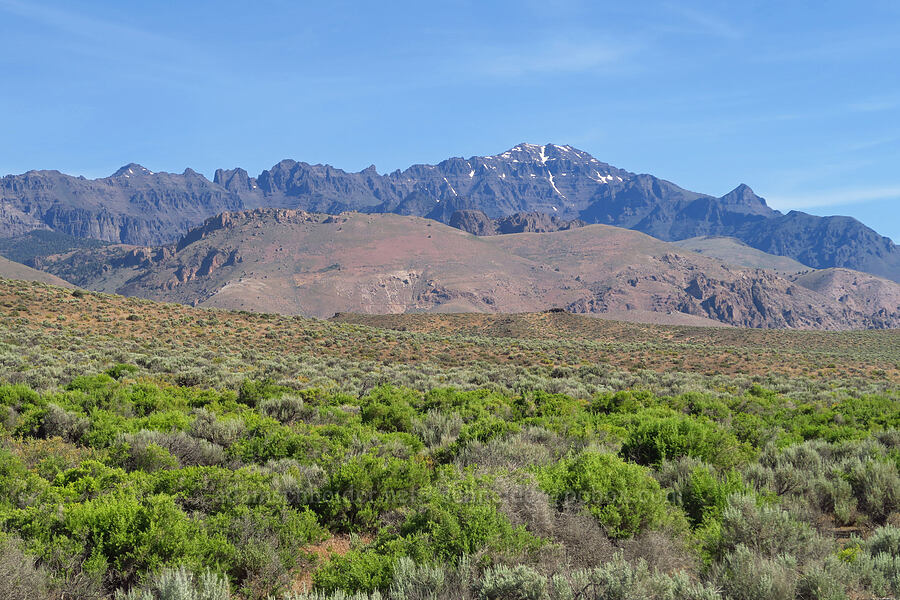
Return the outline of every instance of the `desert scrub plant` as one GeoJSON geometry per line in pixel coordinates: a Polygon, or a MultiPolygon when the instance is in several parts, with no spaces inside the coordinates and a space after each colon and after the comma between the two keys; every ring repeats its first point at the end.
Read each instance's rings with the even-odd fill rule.
{"type": "Polygon", "coordinates": [[[55,589],[50,576],[41,568],[36,566],[35,558],[23,552],[21,540],[0,534],[0,598],[9,599],[28,599],[41,600],[45,598],[49,600],[55,592],[60,591],[55,589]]]}
{"type": "Polygon", "coordinates": [[[866,513],[875,524],[884,524],[888,516],[894,512],[900,510],[900,477],[896,463],[883,460],[868,459],[864,462],[860,461],[849,470],[849,480],[860,509],[866,513]]]}
{"type": "Polygon", "coordinates": [[[464,555],[454,564],[435,565],[419,564],[407,557],[400,558],[394,566],[393,577],[388,593],[389,598],[399,600],[469,600],[473,598],[472,588],[476,573],[472,560],[464,555]]]}
{"type": "Polygon", "coordinates": [[[626,561],[621,554],[617,554],[608,562],[595,568],[577,570],[555,574],[550,578],[548,600],[566,600],[574,598],[589,600],[718,600],[722,598],[715,587],[694,581],[683,572],[670,575],[652,571],[644,560],[638,560],[633,562],[626,561]]]}
{"type": "Polygon", "coordinates": [[[267,416],[274,418],[284,424],[289,424],[308,419],[315,414],[315,410],[307,405],[301,397],[290,395],[285,395],[277,398],[271,398],[260,401],[258,408],[259,412],[267,416]]]}
{"type": "Polygon", "coordinates": [[[767,558],[789,555],[803,563],[822,558],[827,555],[832,545],[809,525],[799,521],[779,506],[762,503],[760,499],[752,495],[734,494],[728,497],[727,505],[722,513],[720,527],[711,532],[711,538],[707,541],[714,556],[722,556],[740,546],[744,546],[755,554],[767,558]]]}
{"type": "Polygon", "coordinates": [[[230,596],[229,584],[226,578],[209,570],[204,571],[196,575],[183,566],[176,568],[168,568],[152,578],[151,582],[145,585],[133,588],[126,592],[118,590],[115,595],[115,600],[229,600],[230,596]]]}
{"type": "Polygon", "coordinates": [[[540,428],[532,427],[527,430],[515,433],[509,437],[493,438],[485,442],[474,441],[461,448],[454,463],[462,467],[473,466],[482,471],[488,472],[496,470],[516,470],[547,465],[557,459],[563,453],[555,453],[554,450],[559,447],[558,436],[540,428]]]}
{"type": "Polygon", "coordinates": [[[412,424],[412,433],[419,437],[428,448],[433,448],[446,446],[455,441],[458,437],[463,425],[463,418],[457,413],[446,413],[432,409],[426,412],[424,416],[417,417],[412,424]]]}
{"type": "Polygon", "coordinates": [[[194,419],[191,424],[190,433],[194,436],[225,448],[229,447],[244,435],[246,428],[244,422],[237,418],[231,418],[225,419],[217,417],[214,413],[204,408],[194,409],[194,419]]]}
{"type": "Polygon", "coordinates": [[[712,578],[729,600],[791,600],[795,599],[798,582],[797,560],[789,554],[778,554],[770,556],[761,556],[742,544],[738,544],[724,556],[721,562],[714,567],[712,578]]]}
{"type": "Polygon", "coordinates": [[[548,583],[547,578],[525,565],[518,565],[511,567],[503,565],[487,569],[483,574],[477,586],[478,597],[483,600],[545,600],[548,596],[547,587],[548,583]]]}
{"type": "Polygon", "coordinates": [[[133,434],[122,434],[117,438],[115,447],[110,450],[115,455],[121,457],[121,466],[129,470],[142,470],[149,471],[161,468],[176,468],[180,466],[213,466],[223,463],[225,459],[224,450],[218,445],[203,439],[197,439],[183,432],[165,433],[154,431],[142,430],[133,434]],[[174,462],[164,456],[160,449],[174,459],[174,462]]]}

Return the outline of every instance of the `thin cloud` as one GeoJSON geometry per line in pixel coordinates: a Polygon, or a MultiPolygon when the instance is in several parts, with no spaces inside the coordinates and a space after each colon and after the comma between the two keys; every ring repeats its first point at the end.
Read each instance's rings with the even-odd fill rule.
{"type": "Polygon", "coordinates": [[[877,97],[871,98],[854,103],[850,105],[851,111],[864,113],[888,111],[900,108],[900,96],[887,96],[883,97],[877,97]]]}
{"type": "Polygon", "coordinates": [[[78,60],[79,68],[86,72],[115,69],[117,76],[143,82],[156,82],[167,85],[174,85],[182,89],[196,89],[211,83],[234,81],[238,79],[223,70],[215,69],[216,60],[197,45],[132,26],[89,15],[84,12],[26,3],[16,0],[0,0],[0,14],[5,13],[29,20],[59,33],[52,40],[61,56],[60,65],[67,60],[78,60]]]}
{"type": "Polygon", "coordinates": [[[686,28],[686,32],[707,35],[724,39],[736,40],[744,37],[744,33],[730,22],[709,11],[703,11],[672,3],[668,3],[664,5],[666,9],[680,17],[686,28]]]}
{"type": "Polygon", "coordinates": [[[142,30],[105,20],[87,16],[82,13],[21,2],[17,0],[0,0],[0,11],[20,16],[78,37],[95,40],[100,36],[110,36],[127,39],[133,43],[136,39],[142,41],[158,43],[171,43],[168,39],[142,30]]]}
{"type": "Polygon", "coordinates": [[[842,205],[856,204],[875,201],[890,200],[900,200],[900,186],[887,186],[883,187],[848,188],[829,190],[813,194],[806,194],[793,196],[789,195],[777,195],[768,199],[770,205],[780,209],[804,209],[842,205]]]}
{"type": "Polygon", "coordinates": [[[846,148],[850,151],[858,152],[859,151],[891,145],[900,142],[900,136],[888,136],[885,137],[861,141],[856,143],[851,144],[846,148]]]}
{"type": "Polygon", "coordinates": [[[633,53],[634,48],[625,43],[601,41],[585,41],[581,42],[554,40],[511,46],[485,46],[471,49],[472,59],[469,64],[474,70],[484,75],[511,78],[533,75],[560,73],[573,74],[620,67],[629,55],[633,53]]]}

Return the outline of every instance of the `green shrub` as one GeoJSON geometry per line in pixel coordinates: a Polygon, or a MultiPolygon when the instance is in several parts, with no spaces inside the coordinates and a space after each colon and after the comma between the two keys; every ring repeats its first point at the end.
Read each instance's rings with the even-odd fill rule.
{"type": "Polygon", "coordinates": [[[621,538],[628,537],[661,524],[666,518],[667,506],[664,494],[646,467],[627,463],[614,455],[594,452],[585,452],[575,458],[538,470],[538,479],[543,489],[561,505],[573,500],[580,500],[606,529],[611,537],[621,538]]]}
{"type": "Polygon", "coordinates": [[[134,365],[122,363],[118,363],[106,371],[105,374],[116,380],[122,379],[124,377],[136,373],[139,369],[134,365]]]}
{"type": "Polygon", "coordinates": [[[381,386],[363,399],[361,407],[361,416],[363,422],[381,431],[390,432],[413,432],[413,422],[416,417],[416,412],[412,405],[415,395],[408,391],[389,386],[381,386]]]}
{"type": "Polygon", "coordinates": [[[683,457],[697,458],[721,468],[728,468],[739,464],[747,454],[747,449],[731,434],[722,431],[714,424],[694,418],[684,417],[672,417],[654,418],[642,419],[630,433],[621,448],[622,457],[643,465],[656,465],[665,460],[671,460],[683,457]]]}
{"type": "Polygon", "coordinates": [[[449,470],[445,470],[440,482],[422,490],[401,528],[401,534],[415,541],[416,553],[423,556],[432,556],[451,561],[463,555],[474,555],[485,550],[497,553],[521,554],[537,547],[539,542],[527,533],[523,527],[513,527],[506,516],[499,511],[499,500],[492,490],[488,478],[473,477],[470,473],[458,478],[449,470]]]}
{"type": "Polygon", "coordinates": [[[316,505],[316,510],[337,530],[360,530],[373,528],[381,514],[394,508],[410,504],[418,493],[429,481],[428,469],[421,459],[401,459],[390,457],[381,457],[369,453],[351,459],[339,466],[331,476],[328,484],[323,491],[322,498],[316,505]]]}
{"type": "Polygon", "coordinates": [[[675,504],[682,507],[691,523],[696,526],[712,520],[719,521],[727,505],[728,497],[737,493],[745,493],[749,491],[744,484],[739,473],[733,470],[727,472],[720,476],[715,473],[707,466],[697,466],[690,471],[689,475],[673,484],[674,495],[673,499],[675,504]]]}
{"type": "Polygon", "coordinates": [[[250,407],[254,407],[264,400],[277,397],[288,391],[287,388],[278,385],[270,379],[259,380],[245,379],[241,384],[238,393],[238,402],[242,403],[250,407]]]}
{"type": "Polygon", "coordinates": [[[122,585],[134,582],[141,573],[154,571],[167,564],[196,556],[205,550],[200,531],[176,505],[171,497],[160,495],[148,497],[142,500],[120,494],[102,497],[66,507],[63,517],[63,525],[68,536],[84,544],[87,571],[101,572],[108,571],[117,584],[122,585]]]}
{"type": "Polygon", "coordinates": [[[380,589],[387,589],[393,580],[395,564],[402,555],[399,550],[395,552],[382,548],[377,551],[373,549],[366,550],[352,549],[344,555],[331,558],[313,573],[313,581],[316,587],[327,593],[340,592],[371,592],[380,589]]]}

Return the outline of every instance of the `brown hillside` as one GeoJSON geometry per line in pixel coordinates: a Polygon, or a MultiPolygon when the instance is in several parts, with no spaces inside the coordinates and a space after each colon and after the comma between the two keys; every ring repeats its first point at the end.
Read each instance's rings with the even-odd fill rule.
{"type": "Polygon", "coordinates": [[[26,281],[41,282],[69,288],[75,287],[70,283],[52,274],[37,270],[22,264],[0,257],[0,277],[26,281]]]}
{"type": "MultiPolygon", "coordinates": [[[[529,233],[479,238],[423,218],[387,214],[369,215],[354,213],[332,216],[280,209],[263,209],[219,215],[189,234],[174,248],[148,252],[122,264],[129,281],[113,290],[123,294],[213,307],[326,317],[338,312],[383,313],[424,312],[535,312],[554,307],[577,312],[673,323],[702,323],[712,321],[736,326],[845,329],[896,326],[900,321],[900,307],[870,311],[864,304],[850,305],[767,271],[734,267],[633,231],[601,225],[549,233],[529,233]]],[[[120,280],[116,269],[103,273],[104,290],[110,281],[120,280]]],[[[879,292],[891,302],[894,283],[879,292]]]]}

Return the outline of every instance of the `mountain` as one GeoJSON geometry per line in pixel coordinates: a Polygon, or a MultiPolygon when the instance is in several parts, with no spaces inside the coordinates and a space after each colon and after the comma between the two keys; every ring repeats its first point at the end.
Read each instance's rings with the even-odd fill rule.
{"type": "Polygon", "coordinates": [[[818,269],[841,267],[870,273],[896,281],[900,281],[900,248],[888,238],[880,235],[853,218],[840,216],[819,217],[796,211],[762,222],[745,224],[738,228],[734,235],[753,247],[768,253],[791,257],[802,263],[818,269]]]}
{"type": "MultiPolygon", "coordinates": [[[[108,178],[92,180],[67,176],[55,171],[33,171],[0,179],[0,236],[16,236],[35,229],[50,229],[75,236],[136,245],[169,244],[206,219],[222,212],[270,207],[336,214],[346,211],[420,216],[449,224],[457,211],[481,211],[490,221],[523,214],[541,213],[566,221],[611,225],[639,231],[668,242],[701,236],[732,237],[766,253],[789,257],[814,268],[849,268],[900,281],[900,247],[850,217],[819,217],[797,212],[785,214],[773,210],[744,183],[720,197],[690,191],[648,174],[637,174],[611,166],[572,146],[522,144],[497,155],[447,159],[435,165],[420,164],[382,175],[372,166],[354,174],[326,165],[284,160],[253,178],[244,169],[216,170],[213,182],[187,168],[182,174],[154,173],[136,164],[127,165],[108,178]]],[[[477,224],[479,216],[471,214],[456,224],[472,221],[471,231],[503,233],[497,225],[477,224]]],[[[511,227],[511,231],[529,231],[528,223],[511,227]]]]}
{"type": "Polygon", "coordinates": [[[65,175],[57,171],[30,171],[22,175],[10,175],[0,179],[0,236],[11,237],[36,229],[50,229],[76,237],[135,244],[159,244],[172,241],[210,216],[224,211],[240,209],[243,205],[240,198],[190,169],[186,169],[182,174],[154,173],[137,164],[128,164],[108,178],[93,180],[65,175]]]}
{"type": "MultiPolygon", "coordinates": [[[[347,213],[335,216],[288,209],[259,209],[217,215],[175,244],[157,249],[143,248],[122,249],[94,279],[81,282],[90,289],[201,306],[326,317],[338,312],[385,313],[422,312],[530,312],[552,309],[668,323],[710,323],[754,327],[826,328],[831,329],[900,327],[899,284],[883,280],[868,289],[880,299],[868,304],[843,302],[833,288],[818,291],[769,271],[731,266],[634,231],[603,225],[592,225],[545,233],[524,233],[478,237],[421,217],[386,214],[347,213]]],[[[856,272],[857,288],[876,277],[856,272]]],[[[110,254],[111,247],[90,252],[110,254]]]]}

